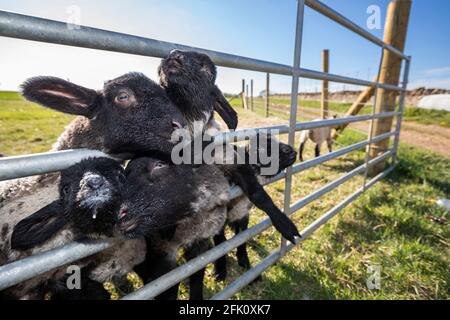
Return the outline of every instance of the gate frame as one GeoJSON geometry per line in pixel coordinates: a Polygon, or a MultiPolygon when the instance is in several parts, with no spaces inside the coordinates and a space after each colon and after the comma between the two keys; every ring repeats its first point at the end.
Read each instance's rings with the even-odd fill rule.
{"type": "MultiPolygon", "coordinates": [[[[217,294],[212,299],[228,299],[279,260],[289,251],[309,237],[316,230],[377,182],[389,174],[396,166],[402,115],[404,107],[411,57],[371,34],[334,10],[317,0],[297,0],[297,15],[293,66],[255,59],[209,50],[82,26],[78,29],[70,29],[62,22],[2,11],[0,11],[0,36],[147,56],[163,58],[173,49],[194,50],[208,54],[218,66],[292,76],[290,118],[289,125],[274,126],[241,130],[217,135],[214,141],[217,145],[244,140],[262,130],[278,130],[280,134],[288,134],[289,145],[294,146],[296,131],[398,116],[395,130],[374,137],[370,134],[368,139],[307,161],[294,165],[270,180],[268,184],[285,178],[284,213],[291,215],[313,201],[326,194],[357,175],[364,174],[364,185],[325,213],[301,231],[302,238],[294,245],[282,239],[280,247],[217,294]],[[305,5],[327,17],[373,43],[399,56],[405,61],[402,86],[398,86],[353,78],[300,68],[304,13],[305,5]],[[400,105],[398,111],[308,122],[296,122],[299,77],[319,80],[323,80],[400,91],[400,105]],[[353,151],[361,149],[394,136],[393,147],[372,160],[366,159],[365,163],[292,204],[291,199],[292,176],[300,172],[353,151]],[[366,177],[368,168],[389,158],[393,160],[388,168],[367,182],[366,177]]],[[[92,255],[116,245],[121,240],[113,239],[91,241],[75,242],[1,266],[0,267],[0,290],[4,289],[53,269],[92,255]]],[[[270,227],[272,222],[267,218],[232,238],[147,284],[142,288],[124,297],[123,300],[150,299],[199,270],[270,227]]],[[[78,149],[29,155],[0,158],[0,181],[28,176],[60,171],[88,157],[110,156],[96,150],[78,149]]],[[[230,189],[231,199],[242,195],[242,191],[236,186],[230,189]]]]}

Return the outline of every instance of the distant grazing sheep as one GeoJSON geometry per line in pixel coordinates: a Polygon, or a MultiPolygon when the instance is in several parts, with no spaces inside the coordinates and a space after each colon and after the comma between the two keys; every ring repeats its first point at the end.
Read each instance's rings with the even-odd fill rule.
{"type": "MultiPolygon", "coordinates": [[[[305,145],[308,139],[315,143],[315,157],[320,156],[320,151],[322,144],[326,141],[329,152],[332,152],[332,127],[320,127],[322,128],[317,128],[305,130],[301,131],[300,137],[299,158],[300,161],[303,161],[303,153],[305,145]]],[[[311,121],[319,121],[324,119],[315,119],[311,121]]],[[[336,118],[336,114],[334,116],[327,119],[332,119],[336,118]]]]}

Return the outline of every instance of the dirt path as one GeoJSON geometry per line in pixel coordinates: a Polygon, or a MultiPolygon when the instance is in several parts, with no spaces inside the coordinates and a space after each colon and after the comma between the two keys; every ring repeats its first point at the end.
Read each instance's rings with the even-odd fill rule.
{"type": "MultiPolygon", "coordinates": [[[[403,122],[400,138],[401,142],[446,156],[446,157],[450,157],[450,128],[447,128],[435,125],[427,125],[410,122],[403,122]]],[[[267,126],[287,123],[287,121],[276,117],[264,118],[254,116],[242,118],[243,121],[239,124],[239,128],[245,128],[259,126],[267,126]]],[[[360,131],[367,132],[368,130],[368,122],[361,122],[349,125],[353,128],[360,131]]],[[[301,116],[308,118],[317,118],[318,114],[311,110],[301,109],[301,116]]]]}

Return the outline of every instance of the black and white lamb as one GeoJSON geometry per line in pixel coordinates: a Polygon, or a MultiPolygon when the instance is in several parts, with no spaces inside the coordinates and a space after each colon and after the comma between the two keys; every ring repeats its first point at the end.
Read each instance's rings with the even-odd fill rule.
{"type": "MultiPolygon", "coordinates": [[[[8,263],[61,246],[73,241],[81,241],[85,239],[94,239],[109,238],[119,234],[116,227],[118,213],[122,204],[122,196],[125,180],[124,170],[120,164],[114,160],[107,158],[90,158],[80,162],[61,172],[59,184],[59,198],[21,221],[15,221],[16,215],[12,212],[0,215],[0,219],[3,226],[1,242],[3,260],[0,264],[8,263]]],[[[77,295],[87,295],[92,298],[103,298],[110,296],[102,287],[102,283],[116,277],[121,277],[132,271],[134,266],[144,261],[146,248],[144,239],[134,239],[119,243],[113,247],[94,256],[83,259],[73,263],[82,268],[83,279],[82,286],[77,295]],[[96,296],[89,292],[89,288],[93,288],[97,282],[96,291],[96,296]]],[[[63,266],[6,289],[2,294],[8,298],[17,299],[43,299],[46,290],[51,287],[64,277],[68,266],[63,266]]]]}
{"type": "MultiPolygon", "coordinates": [[[[320,156],[320,151],[322,144],[326,141],[329,152],[332,152],[332,127],[320,127],[322,128],[317,128],[305,130],[301,131],[300,137],[299,158],[300,161],[303,161],[303,153],[305,145],[308,139],[315,143],[315,157],[320,156]]],[[[332,119],[336,118],[336,114],[332,117],[327,119],[332,119]]],[[[311,121],[319,121],[324,119],[315,119],[311,121]]]]}
{"type": "MultiPolygon", "coordinates": [[[[23,95],[29,100],[58,111],[79,116],[67,127],[53,147],[53,150],[59,150],[81,148],[97,149],[109,153],[133,153],[145,151],[155,151],[170,152],[176,142],[171,140],[172,132],[186,124],[183,115],[174,105],[160,86],[140,73],[129,73],[105,83],[103,90],[97,91],[54,77],[37,77],[29,79],[22,85],[23,95]]],[[[0,182],[0,239],[2,243],[6,242],[15,223],[56,200],[59,196],[57,182],[60,173],[53,173],[38,176],[0,182]]],[[[0,247],[0,265],[8,260],[4,247],[0,247]]]]}
{"type": "MultiPolygon", "coordinates": [[[[229,197],[229,185],[223,174],[217,166],[205,165],[196,166],[187,164],[174,165],[164,159],[149,157],[133,159],[126,167],[126,190],[123,210],[119,213],[119,224],[120,230],[125,237],[133,239],[145,236],[147,243],[147,253],[146,260],[140,265],[135,268],[136,273],[147,283],[175,268],[177,264],[178,249],[184,248],[184,256],[188,261],[209,249],[210,239],[222,229],[226,220],[229,197]]],[[[190,276],[190,300],[203,299],[203,285],[204,269],[190,276]]],[[[177,299],[178,284],[160,295],[158,299],[177,299]]]]}
{"type": "MultiPolygon", "coordinates": [[[[172,103],[163,89],[156,83],[140,73],[129,73],[112,80],[105,82],[103,90],[97,91],[74,84],[65,80],[53,77],[37,77],[27,80],[22,86],[22,92],[25,98],[49,108],[65,113],[79,115],[64,131],[53,146],[53,150],[84,148],[100,150],[112,154],[135,153],[145,151],[170,152],[177,141],[172,141],[172,132],[185,125],[184,117],[177,107],[172,103]]],[[[17,221],[23,219],[31,212],[35,212],[45,204],[49,203],[58,198],[57,179],[60,173],[53,173],[38,176],[0,182],[0,216],[13,212],[17,213],[17,221]]],[[[0,229],[8,227],[4,225],[0,225],[0,229]]]]}
{"type": "MultiPolygon", "coordinates": [[[[263,185],[269,180],[290,166],[295,162],[297,155],[296,151],[290,146],[269,135],[262,135],[261,139],[265,139],[265,143],[261,144],[262,140],[256,139],[256,151],[252,150],[252,144],[247,145],[245,151],[248,156],[254,151],[257,155],[266,154],[269,158],[277,156],[279,161],[278,165],[278,169],[276,173],[272,175],[263,175],[262,168],[271,165],[257,157],[257,163],[252,165],[253,170],[257,177],[259,182],[263,185]],[[272,146],[277,147],[273,153],[272,146]]],[[[236,235],[244,231],[248,228],[249,220],[249,212],[253,205],[246,196],[242,195],[231,200],[227,206],[227,223],[234,231],[236,235]]],[[[248,269],[251,267],[245,242],[237,248],[236,254],[239,266],[248,269]]],[[[226,255],[215,261],[215,275],[218,280],[224,280],[227,275],[227,268],[226,255]]],[[[223,228],[220,233],[214,237],[214,244],[218,245],[226,240],[225,233],[225,228],[223,228]]]]}
{"type": "MultiPolygon", "coordinates": [[[[235,129],[237,125],[237,117],[235,112],[225,99],[215,83],[217,73],[215,65],[206,54],[190,51],[172,50],[168,57],[163,59],[159,68],[160,82],[173,102],[182,112],[186,118],[189,126],[193,127],[196,122],[204,122],[200,133],[210,130],[212,135],[218,133],[213,114],[215,109],[231,129],[235,129]]],[[[252,203],[269,215],[274,226],[289,241],[294,242],[296,236],[301,237],[296,227],[288,217],[280,211],[258,181],[249,163],[235,164],[239,162],[232,164],[219,165],[229,182],[239,186],[252,203]]],[[[234,156],[240,158],[237,152],[234,156]]]]}

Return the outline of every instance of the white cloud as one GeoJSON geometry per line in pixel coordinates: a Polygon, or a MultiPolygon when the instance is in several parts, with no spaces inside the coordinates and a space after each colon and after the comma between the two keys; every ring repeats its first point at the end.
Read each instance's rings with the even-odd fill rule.
{"type": "Polygon", "coordinates": [[[444,67],[440,68],[436,68],[430,69],[424,71],[424,74],[428,76],[438,76],[449,75],[450,73],[450,67],[444,67]]]}
{"type": "Polygon", "coordinates": [[[441,89],[445,89],[450,90],[450,78],[439,79],[431,78],[427,78],[429,79],[423,78],[425,79],[418,79],[413,81],[409,83],[408,87],[409,89],[413,89],[421,87],[432,88],[441,89]]]}

